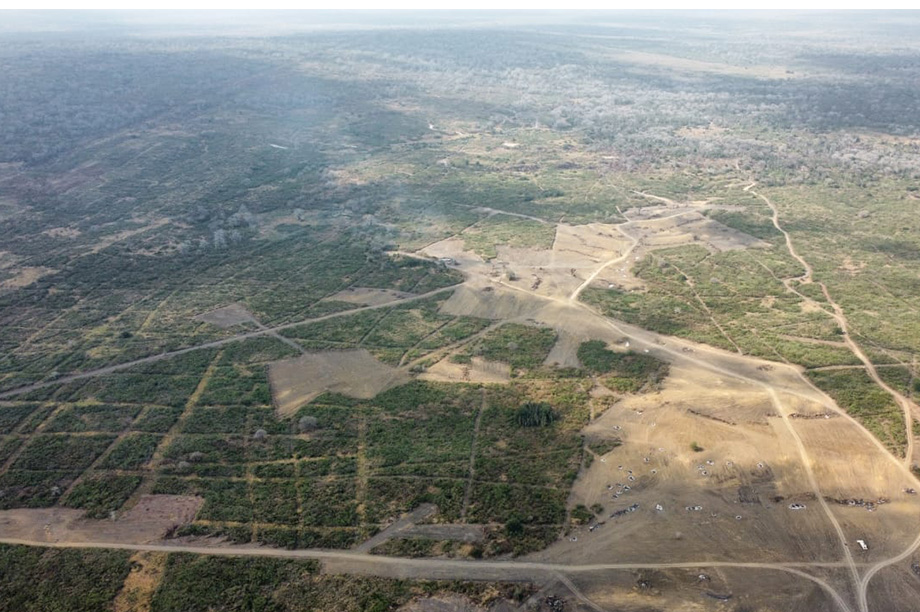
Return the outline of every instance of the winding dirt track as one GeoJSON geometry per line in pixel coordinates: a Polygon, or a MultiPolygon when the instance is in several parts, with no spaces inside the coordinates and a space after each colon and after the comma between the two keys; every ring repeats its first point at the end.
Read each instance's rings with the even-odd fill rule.
{"type": "MultiPolygon", "coordinates": [[[[904,416],[907,435],[907,446],[904,462],[906,466],[910,466],[914,453],[914,441],[911,433],[914,414],[920,419],[920,408],[909,399],[889,386],[879,376],[876,368],[849,333],[848,321],[842,308],[832,297],[825,283],[818,282],[824,296],[834,311],[828,314],[834,318],[843,333],[843,338],[849,349],[864,365],[866,370],[875,383],[889,394],[902,409],[904,416]]],[[[753,182],[743,189],[753,194],[764,202],[772,210],[772,221],[775,228],[783,234],[789,254],[800,263],[805,271],[803,275],[795,279],[789,279],[783,281],[789,291],[802,295],[791,286],[791,280],[797,280],[806,284],[814,282],[812,266],[795,250],[790,234],[780,225],[778,208],[769,198],[753,190],[757,182],[753,182]]],[[[872,566],[860,578],[852,564],[857,591],[858,606],[861,612],[868,612],[869,608],[867,592],[869,583],[874,575],[882,569],[907,558],[920,548],[920,533],[917,537],[901,554],[879,562],[872,566]]],[[[841,534],[839,524],[834,521],[835,526],[841,534]]],[[[847,549],[847,555],[852,563],[852,557],[847,549]]],[[[822,498],[822,502],[826,507],[826,503],[822,498]]]]}
{"type": "Polygon", "coordinates": [[[794,279],[808,285],[814,283],[819,285],[826,300],[833,309],[833,313],[828,313],[836,322],[841,331],[844,342],[850,350],[863,364],[873,381],[890,395],[903,411],[907,434],[907,446],[904,460],[906,465],[910,465],[914,452],[914,440],[910,433],[913,418],[920,418],[920,408],[908,398],[888,385],[879,375],[875,366],[852,337],[849,331],[849,323],[842,308],[832,297],[825,283],[813,281],[813,270],[809,263],[796,252],[790,234],[780,225],[778,209],[769,198],[752,189],[757,184],[753,182],[743,190],[751,193],[763,201],[772,210],[772,220],[774,227],[784,235],[789,254],[801,264],[805,272],[802,276],[782,281],[788,290],[807,299],[790,285],[794,279]]]}

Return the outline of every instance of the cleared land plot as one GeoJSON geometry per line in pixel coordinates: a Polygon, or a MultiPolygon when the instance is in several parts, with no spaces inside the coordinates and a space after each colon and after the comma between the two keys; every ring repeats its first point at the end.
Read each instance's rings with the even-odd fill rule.
{"type": "Polygon", "coordinates": [[[214,325],[222,329],[228,328],[247,323],[253,323],[257,320],[242,304],[232,304],[196,316],[194,319],[214,325]]]}
{"type": "Polygon", "coordinates": [[[162,539],[170,528],[187,523],[194,518],[204,500],[198,497],[163,495],[143,495],[132,509],[124,513],[115,520],[94,520],[84,518],[84,511],[70,508],[16,509],[0,511],[0,536],[7,538],[18,538],[42,542],[66,541],[73,542],[90,542],[97,541],[108,542],[143,543],[162,539]]]}
{"type": "Polygon", "coordinates": [[[324,299],[324,301],[332,301],[369,306],[374,306],[389,303],[394,301],[410,297],[414,294],[395,290],[361,287],[351,287],[324,299]]]}
{"type": "Polygon", "coordinates": [[[590,465],[575,482],[571,503],[602,507],[591,524],[605,523],[598,528],[579,527],[572,533],[578,540],[563,539],[535,556],[576,562],[588,559],[637,560],[665,554],[674,561],[699,557],[716,550],[721,558],[747,558],[754,553],[762,559],[838,560],[842,553],[832,526],[816,501],[797,457],[787,452],[794,442],[779,417],[759,417],[758,422],[732,423],[694,413],[713,410],[727,402],[737,404],[743,392],[750,397],[749,415],[761,411],[766,394],[751,386],[722,386],[708,373],[672,367],[672,373],[659,394],[627,397],[606,411],[583,431],[592,438],[618,440],[621,444],[590,465]],[[797,513],[787,507],[790,503],[801,502],[808,508],[797,513]],[[636,504],[634,511],[623,512],[636,504]]]}
{"type": "Polygon", "coordinates": [[[446,358],[429,367],[425,372],[418,377],[421,380],[449,382],[485,383],[498,384],[509,382],[512,374],[510,365],[498,362],[488,361],[480,357],[473,357],[468,364],[454,363],[450,358],[446,358]]]}
{"type": "Polygon", "coordinates": [[[311,401],[324,392],[333,392],[357,398],[368,399],[385,390],[408,381],[408,374],[380,362],[365,349],[341,351],[328,351],[308,354],[299,358],[272,363],[269,369],[269,378],[275,404],[280,414],[286,416],[293,414],[297,408],[311,401]]]}

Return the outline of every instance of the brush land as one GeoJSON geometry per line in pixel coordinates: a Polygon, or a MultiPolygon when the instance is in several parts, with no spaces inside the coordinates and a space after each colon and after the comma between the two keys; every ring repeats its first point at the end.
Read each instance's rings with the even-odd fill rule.
{"type": "Polygon", "coordinates": [[[0,28],[0,464],[0,610],[321,610],[431,612],[722,610],[863,612],[914,610],[920,588],[920,275],[920,144],[917,18],[903,13],[834,14],[464,14],[226,14],[208,24],[191,16],[128,17],[21,13],[0,28]]]}

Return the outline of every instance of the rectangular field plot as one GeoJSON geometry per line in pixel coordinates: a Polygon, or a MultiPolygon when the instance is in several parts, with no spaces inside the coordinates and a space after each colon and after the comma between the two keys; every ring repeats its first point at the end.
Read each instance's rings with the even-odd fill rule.
{"type": "Polygon", "coordinates": [[[80,435],[46,435],[42,434],[33,437],[13,465],[13,469],[44,470],[74,470],[79,471],[88,467],[115,440],[115,436],[102,434],[80,435]]]}
{"type": "Polygon", "coordinates": [[[0,434],[6,434],[10,433],[31,414],[40,406],[36,403],[0,403],[0,434]]]}
{"type": "Polygon", "coordinates": [[[143,467],[152,457],[155,450],[163,438],[155,434],[139,433],[133,433],[127,435],[113,446],[101,463],[102,468],[125,470],[134,470],[143,467]]]}
{"type": "Polygon", "coordinates": [[[63,501],[63,505],[74,508],[85,509],[87,518],[107,518],[110,513],[120,508],[141,482],[141,476],[99,473],[91,476],[76,484],[63,501]]]}
{"type": "Polygon", "coordinates": [[[140,411],[141,407],[136,405],[124,405],[90,404],[82,405],[68,406],[57,412],[44,429],[45,432],[117,432],[127,429],[131,424],[134,418],[140,411]]]}
{"type": "Polygon", "coordinates": [[[4,509],[24,507],[41,507],[52,506],[58,502],[62,493],[71,485],[78,476],[79,472],[69,471],[47,471],[15,470],[11,469],[0,475],[0,488],[4,493],[0,500],[0,509],[4,509]]]}

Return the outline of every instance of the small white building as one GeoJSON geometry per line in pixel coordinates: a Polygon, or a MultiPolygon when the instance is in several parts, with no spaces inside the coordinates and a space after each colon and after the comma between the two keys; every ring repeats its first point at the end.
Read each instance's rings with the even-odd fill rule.
{"type": "Polygon", "coordinates": [[[863,551],[868,551],[869,549],[867,544],[864,539],[861,539],[857,540],[857,543],[863,551]]]}

